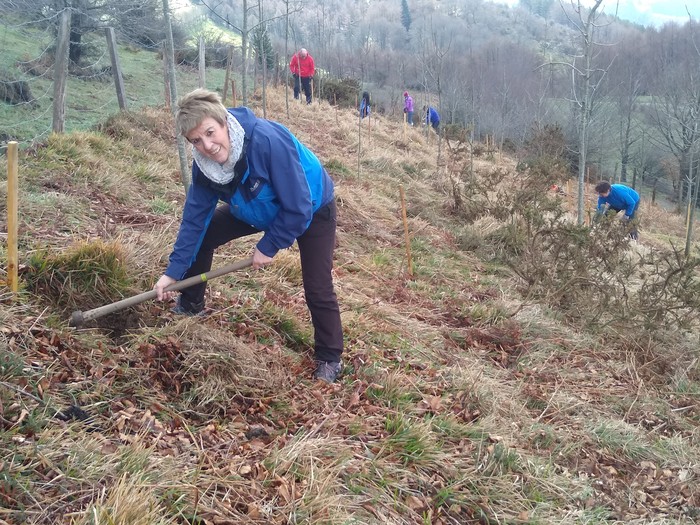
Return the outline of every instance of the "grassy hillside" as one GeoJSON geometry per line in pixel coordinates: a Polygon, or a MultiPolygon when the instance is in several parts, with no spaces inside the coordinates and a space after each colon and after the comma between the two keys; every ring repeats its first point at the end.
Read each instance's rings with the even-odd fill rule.
{"type": "MultiPolygon", "coordinates": [[[[16,298],[5,288],[0,296],[0,523],[245,524],[692,523],[700,514],[700,369],[694,300],[657,283],[658,274],[692,294],[698,291],[694,269],[663,273],[662,255],[673,260],[670,241],[682,246],[683,221],[645,203],[641,244],[631,244],[613,230],[567,227],[571,198],[546,192],[551,178],[565,179],[556,163],[520,170],[517,161],[477,147],[473,163],[457,141],[442,145],[439,164],[435,137],[381,117],[359,127],[355,113],[320,104],[292,106],[287,117],[283,92],[271,92],[267,115],[285,124],[318,154],[336,182],[339,210],[335,276],[346,336],[345,373],[335,386],[312,383],[311,333],[296,248],[281,252],[265,271],[235,273],[211,282],[208,317],[194,320],[171,316],[166,305],[148,302],[77,329],[67,326],[71,311],[84,311],[151,288],[165,266],[183,202],[170,113],[160,106],[113,116],[96,129],[49,137],[44,144],[24,152],[20,161],[22,290],[16,298]],[[405,190],[413,275],[408,275],[399,186],[405,190]],[[644,296],[659,306],[673,305],[675,318],[655,311],[644,296]],[[619,246],[615,260],[596,250],[619,246]],[[609,264],[592,278],[586,273],[594,264],[609,264]],[[537,226],[528,237],[521,225],[537,226]],[[579,272],[562,284],[555,279],[579,272]]],[[[256,241],[248,238],[218,251],[215,267],[247,257],[256,241]]],[[[5,186],[0,184],[0,230],[4,230],[5,186]]],[[[261,114],[257,97],[251,105],[261,114]]]]}
{"type": "MultiPolygon", "coordinates": [[[[43,29],[8,18],[0,28],[0,82],[24,81],[31,94],[32,103],[16,105],[0,102],[0,142],[17,139],[23,147],[34,141],[44,140],[51,132],[53,112],[53,62],[49,52],[56,44],[56,38],[50,28],[43,29]]],[[[119,109],[115,87],[111,72],[111,62],[104,33],[100,31],[86,34],[83,40],[85,49],[80,68],[74,68],[68,78],[66,89],[65,131],[73,131],[87,129],[101,122],[119,109]]],[[[128,109],[138,111],[141,107],[164,104],[165,94],[162,56],[133,45],[120,45],[119,57],[128,109]]],[[[196,71],[183,72],[178,78],[178,93],[184,93],[196,87],[198,80],[196,71]]],[[[224,82],[224,70],[210,67],[207,71],[207,85],[222,87],[224,82]]],[[[229,41],[222,31],[203,23],[197,30],[213,40],[229,41]]]]}

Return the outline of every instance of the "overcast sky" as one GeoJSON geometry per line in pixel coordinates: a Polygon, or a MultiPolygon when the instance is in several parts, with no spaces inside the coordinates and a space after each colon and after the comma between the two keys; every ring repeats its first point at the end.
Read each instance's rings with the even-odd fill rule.
{"type": "MultiPolygon", "coordinates": [[[[700,2],[696,0],[603,0],[603,11],[609,14],[615,14],[615,9],[620,18],[628,20],[645,25],[652,25],[659,26],[668,21],[676,21],[682,24],[689,20],[687,6],[695,21],[700,21],[700,2]]],[[[503,3],[512,6],[517,5],[520,0],[491,0],[499,3],[503,3]]],[[[581,0],[584,5],[591,4],[591,0],[581,0]]],[[[572,0],[562,0],[567,3],[572,0]]]]}

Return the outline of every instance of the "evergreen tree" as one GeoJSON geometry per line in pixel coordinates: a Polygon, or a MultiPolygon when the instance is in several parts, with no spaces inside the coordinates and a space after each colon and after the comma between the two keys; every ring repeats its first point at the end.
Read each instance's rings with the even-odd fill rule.
{"type": "Polygon", "coordinates": [[[544,18],[547,18],[553,4],[555,0],[520,0],[519,5],[527,10],[532,13],[540,16],[544,18]]]}
{"type": "Polygon", "coordinates": [[[254,29],[252,37],[252,45],[256,55],[256,60],[261,67],[264,64],[267,70],[273,70],[275,63],[275,56],[273,47],[268,33],[266,30],[265,24],[261,24],[254,29]]]}
{"type": "Polygon", "coordinates": [[[401,23],[408,33],[412,24],[412,20],[407,0],[402,0],[402,4],[401,23]]]}

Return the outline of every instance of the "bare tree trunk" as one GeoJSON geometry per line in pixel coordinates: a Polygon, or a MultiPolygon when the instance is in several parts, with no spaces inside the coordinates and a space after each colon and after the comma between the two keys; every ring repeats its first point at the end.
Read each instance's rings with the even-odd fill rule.
{"type": "Polygon", "coordinates": [[[264,18],[264,13],[263,0],[259,0],[259,21],[263,24],[262,28],[263,30],[259,44],[260,46],[261,56],[259,57],[262,70],[262,94],[263,118],[267,118],[266,84],[267,60],[267,50],[265,47],[265,37],[267,34],[266,24],[263,22],[264,18]]]}
{"type": "Polygon", "coordinates": [[[242,97],[242,106],[248,106],[247,93],[247,81],[248,63],[247,59],[248,47],[248,4],[247,0],[243,0],[243,17],[242,40],[242,58],[243,62],[242,67],[242,79],[241,83],[242,97]]]}
{"type": "Polygon", "coordinates": [[[579,17],[580,24],[576,24],[579,29],[583,46],[584,63],[583,68],[577,68],[572,64],[573,91],[576,95],[576,75],[580,77],[583,84],[583,90],[581,96],[577,101],[579,118],[579,140],[578,144],[579,150],[578,183],[578,213],[577,224],[582,225],[585,219],[584,213],[585,205],[584,199],[588,141],[588,137],[593,99],[593,55],[595,22],[597,18],[597,11],[603,0],[596,0],[593,6],[589,9],[585,22],[583,18],[581,0],[578,0],[576,11],[579,17]]]}
{"type": "MultiPolygon", "coordinates": [[[[694,160],[694,154],[695,140],[697,136],[698,126],[698,120],[695,120],[693,131],[693,142],[690,149],[690,163],[689,167],[690,181],[689,194],[692,195],[691,204],[689,213],[686,243],[684,252],[686,257],[690,254],[694,224],[695,211],[698,204],[698,195],[700,192],[700,178],[697,167],[694,160]]],[[[693,42],[697,55],[700,56],[700,48],[694,39],[693,42]]],[[[692,25],[692,16],[690,16],[690,10],[686,7],[692,25]]],[[[695,115],[697,119],[697,111],[695,115]]]]}
{"type": "Polygon", "coordinates": [[[286,115],[288,119],[290,117],[289,108],[289,77],[290,71],[288,66],[287,68],[287,58],[289,55],[288,51],[289,33],[289,0],[285,0],[285,53],[284,57],[285,73],[285,101],[286,115]]]}
{"type": "Polygon", "coordinates": [[[695,210],[697,206],[699,189],[697,170],[694,165],[694,153],[691,149],[689,172],[690,179],[689,190],[689,200],[688,225],[686,235],[686,240],[684,253],[686,257],[689,256],[691,250],[694,225],[695,210]]]}
{"type": "MultiPolygon", "coordinates": [[[[166,24],[166,31],[168,72],[170,87],[171,110],[174,116],[177,111],[177,98],[178,100],[174,58],[174,46],[170,13],[168,0],[163,0],[163,11],[166,24]]],[[[190,183],[190,179],[189,166],[185,146],[184,139],[178,132],[177,137],[177,147],[180,161],[181,179],[186,194],[189,189],[190,183]]]]}
{"type": "Polygon", "coordinates": [[[164,86],[164,95],[165,101],[164,103],[167,109],[171,109],[170,81],[168,64],[169,64],[167,48],[167,44],[162,41],[161,46],[163,62],[164,86]]]}

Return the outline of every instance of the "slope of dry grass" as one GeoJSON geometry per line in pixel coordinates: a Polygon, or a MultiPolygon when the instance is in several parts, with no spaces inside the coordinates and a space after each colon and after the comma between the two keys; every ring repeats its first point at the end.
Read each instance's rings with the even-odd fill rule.
{"type": "MultiPolygon", "coordinates": [[[[52,272],[41,288],[26,288],[16,299],[3,290],[0,310],[0,523],[245,524],[690,523],[700,516],[699,369],[697,336],[670,333],[656,353],[634,341],[624,344],[611,333],[585,332],[542,303],[521,304],[515,275],[496,261],[459,248],[465,223],[452,214],[447,155],[438,167],[436,138],[379,116],[359,126],[353,112],[320,104],[291,106],[288,118],[282,92],[270,92],[267,116],[287,125],[320,156],[337,184],[339,224],[335,277],[346,335],[345,374],[335,386],[312,383],[311,332],[295,248],[280,254],[274,265],[262,272],[239,272],[211,282],[208,318],[174,319],[163,304],[147,303],[74,330],[66,325],[71,310],[98,307],[104,299],[75,294],[60,282],[64,264],[98,240],[113,246],[128,274],[121,295],[148,290],[165,266],[183,202],[169,113],[159,108],[115,117],[95,132],[55,136],[22,158],[21,255],[38,255],[24,281],[52,272]],[[408,277],[399,188],[405,189],[414,276],[408,277]]],[[[683,225],[678,217],[642,208],[657,226],[644,232],[641,251],[682,241],[683,225]]],[[[516,160],[498,154],[475,158],[476,173],[515,172],[516,160]]],[[[219,251],[216,267],[247,256],[255,240],[242,240],[219,251]]],[[[496,220],[485,215],[474,225],[477,241],[499,227],[496,220]]],[[[89,265],[70,272],[71,288],[95,278],[89,265]]],[[[260,99],[251,104],[260,116],[260,99]]]]}

